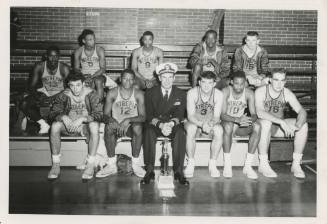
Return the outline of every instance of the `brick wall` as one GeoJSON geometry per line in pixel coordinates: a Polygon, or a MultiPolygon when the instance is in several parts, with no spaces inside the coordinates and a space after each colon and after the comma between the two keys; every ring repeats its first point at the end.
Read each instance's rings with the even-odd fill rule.
{"type": "MultiPolygon", "coordinates": [[[[23,40],[46,40],[69,41],[77,41],[78,36],[84,28],[90,28],[94,30],[98,41],[114,44],[133,43],[137,43],[140,37],[144,31],[149,30],[153,31],[155,38],[155,43],[168,44],[194,44],[200,41],[212,20],[214,9],[128,9],[104,8],[22,8],[11,8],[17,12],[23,26],[23,30],[18,34],[18,39],[23,40]]],[[[225,14],[224,35],[224,44],[240,44],[243,36],[249,30],[254,30],[259,31],[262,45],[316,45],[317,31],[317,11],[263,10],[226,10],[225,14]]],[[[271,61],[271,67],[283,67],[301,69],[311,69],[311,62],[295,61],[271,61]]],[[[40,58],[34,57],[23,57],[11,56],[11,64],[24,64],[32,66],[40,58]]],[[[118,59],[108,59],[107,66],[114,68],[119,68],[123,65],[122,60],[118,59]]],[[[174,61],[181,67],[186,67],[186,60],[181,59],[174,61]]],[[[63,58],[64,61],[70,64],[69,58],[63,58]]]]}

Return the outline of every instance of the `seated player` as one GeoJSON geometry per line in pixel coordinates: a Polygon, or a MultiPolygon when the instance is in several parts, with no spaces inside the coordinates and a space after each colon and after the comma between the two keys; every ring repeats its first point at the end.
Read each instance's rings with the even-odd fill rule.
{"type": "Polygon", "coordinates": [[[229,86],[223,89],[223,95],[224,97],[221,117],[224,130],[223,137],[224,163],[223,177],[232,178],[232,165],[230,152],[232,143],[232,135],[242,136],[246,136],[250,135],[249,142],[248,151],[243,169],[243,173],[247,175],[248,178],[253,179],[257,179],[258,177],[252,166],[253,157],[259,142],[260,136],[260,125],[257,120],[254,98],[254,92],[248,88],[245,88],[246,82],[245,72],[241,71],[237,71],[232,74],[231,86],[229,86]],[[245,114],[245,108],[248,108],[251,115],[250,117],[245,114]]]}
{"type": "Polygon", "coordinates": [[[305,174],[300,165],[305,145],[307,141],[308,132],[307,115],[306,111],[299,102],[293,92],[287,88],[284,87],[286,82],[286,71],[283,69],[273,69],[271,74],[270,83],[257,89],[255,93],[255,102],[257,114],[260,119],[261,127],[261,134],[260,141],[258,146],[259,150],[259,160],[260,158],[259,170],[265,177],[277,177],[277,174],[273,171],[268,162],[268,147],[270,143],[271,136],[276,137],[294,137],[294,147],[293,160],[291,170],[295,177],[300,178],[305,178],[305,174]],[[284,109],[288,103],[297,114],[297,118],[284,118],[284,109]]]}
{"type": "Polygon", "coordinates": [[[96,45],[95,35],[93,31],[88,29],[84,29],[81,35],[83,46],[79,47],[74,53],[74,71],[81,71],[86,79],[84,84],[88,87],[95,88],[99,97],[102,99],[104,95],[104,85],[106,81],[105,73],[106,71],[105,53],[103,48],[96,45]]]}
{"type": "Polygon", "coordinates": [[[48,175],[48,179],[56,179],[60,173],[60,160],[61,134],[80,134],[88,136],[88,153],[87,164],[81,179],[92,179],[94,172],[94,165],[96,152],[99,140],[99,123],[102,119],[102,104],[100,103],[100,99],[93,89],[84,86],[85,77],[80,72],[71,72],[66,79],[69,87],[57,96],[51,108],[49,118],[54,121],[51,126],[50,137],[50,146],[52,154],[52,159],[53,165],[48,175]]]}
{"type": "Polygon", "coordinates": [[[216,76],[216,88],[221,89],[227,86],[229,82],[228,78],[230,70],[230,64],[228,58],[227,52],[220,46],[218,46],[217,36],[217,32],[213,30],[208,30],[205,34],[204,41],[197,44],[193,50],[191,54],[189,62],[192,67],[192,86],[194,87],[198,84],[197,80],[202,72],[209,71],[213,72],[216,76]]]}
{"type": "Polygon", "coordinates": [[[269,66],[268,53],[263,47],[259,45],[260,40],[259,35],[255,30],[247,32],[244,45],[236,49],[234,56],[233,71],[244,71],[249,85],[257,87],[268,84],[269,78],[265,76],[267,76],[269,72],[269,66]]]}
{"type": "Polygon", "coordinates": [[[220,119],[223,95],[221,91],[215,88],[216,83],[215,81],[216,75],[210,71],[206,71],[201,74],[198,87],[194,87],[187,92],[187,110],[188,120],[185,124],[185,129],[187,133],[186,141],[186,145],[188,160],[188,164],[184,171],[185,177],[193,177],[195,165],[194,155],[195,153],[196,137],[201,133],[208,135],[213,138],[210,149],[209,172],[212,177],[219,177],[220,173],[216,166],[216,162],[222,143],[223,129],[220,123],[220,119]]]}
{"type": "Polygon", "coordinates": [[[161,84],[146,91],[145,96],[146,119],[144,131],[144,140],[143,144],[144,154],[144,162],[146,166],[146,173],[140,184],[148,184],[155,178],[154,169],[156,154],[156,147],[157,137],[164,136],[172,140],[172,157],[173,163],[174,179],[179,181],[180,184],[185,185],[189,185],[189,183],[184,176],[183,172],[183,168],[185,156],[185,134],[182,122],[185,116],[186,98],[184,91],[172,85],[175,79],[175,74],[178,68],[174,63],[162,63],[156,69],[156,73],[158,74],[161,84]]]}
{"type": "Polygon", "coordinates": [[[40,112],[40,105],[46,105],[50,106],[57,94],[63,90],[64,88],[65,79],[69,73],[69,66],[62,62],[59,62],[60,53],[59,48],[55,46],[52,46],[47,49],[46,54],[46,60],[35,64],[31,77],[29,81],[28,89],[29,93],[23,100],[20,105],[20,108],[27,117],[31,120],[37,122],[40,126],[39,134],[43,134],[48,133],[50,127],[47,121],[42,118],[40,112]],[[43,84],[41,88],[38,88],[39,84],[43,84]]]}
{"type": "Polygon", "coordinates": [[[105,177],[117,173],[117,166],[116,162],[115,149],[117,142],[117,138],[121,136],[128,136],[132,138],[131,146],[132,148],[132,168],[135,174],[140,177],[144,177],[145,173],[144,169],[139,164],[139,156],[142,144],[142,124],[145,120],[145,116],[144,95],[142,91],[134,88],[133,87],[135,75],[133,71],[128,68],[121,73],[121,85],[109,91],[107,95],[104,110],[104,119],[106,124],[105,129],[104,140],[109,158],[105,167],[98,172],[97,171],[96,177],[105,177]]]}
{"type": "Polygon", "coordinates": [[[142,41],[142,46],[138,48],[133,50],[132,57],[132,70],[136,73],[135,81],[135,85],[142,90],[151,88],[155,86],[159,85],[157,79],[154,75],[156,67],[163,62],[163,52],[160,48],[153,46],[153,42],[154,36],[151,31],[147,31],[143,33],[141,41],[142,41]]]}

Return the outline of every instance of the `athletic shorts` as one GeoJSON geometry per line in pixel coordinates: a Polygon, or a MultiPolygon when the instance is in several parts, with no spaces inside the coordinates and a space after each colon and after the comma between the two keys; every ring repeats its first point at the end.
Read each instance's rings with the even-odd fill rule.
{"type": "MultiPolygon", "coordinates": [[[[134,136],[133,135],[133,126],[137,125],[141,125],[141,123],[139,122],[135,122],[131,124],[130,124],[125,135],[125,136],[130,137],[134,136]]],[[[120,136],[115,132],[119,129],[118,128],[116,125],[112,125],[112,124],[113,123],[109,124],[108,129],[110,130],[107,130],[111,133],[114,133],[115,134],[117,138],[122,137],[124,136],[120,136]]]]}

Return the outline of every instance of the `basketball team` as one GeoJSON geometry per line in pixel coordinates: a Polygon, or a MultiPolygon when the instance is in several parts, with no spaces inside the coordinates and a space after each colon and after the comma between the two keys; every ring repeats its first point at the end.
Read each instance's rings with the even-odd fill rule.
{"type": "Polygon", "coordinates": [[[246,33],[245,44],[236,49],[231,67],[226,50],[218,44],[217,31],[209,30],[205,33],[203,40],[195,46],[190,56],[189,63],[192,67],[192,88],[186,92],[173,85],[178,68],[176,64],[163,61],[163,52],[160,48],[153,46],[154,36],[149,30],[143,33],[141,46],[132,52],[131,68],[122,71],[119,86],[106,75],[106,64],[104,48],[97,46],[94,31],[86,29],[82,34],[82,45],[74,53],[73,69],[59,60],[60,52],[58,47],[52,46],[47,49],[46,60],[35,64],[28,87],[28,94],[21,104],[21,109],[29,120],[37,122],[40,126],[39,134],[50,134],[50,146],[52,158],[52,166],[47,179],[56,179],[60,176],[61,144],[61,135],[79,134],[87,137],[88,149],[87,162],[81,179],[103,178],[117,173],[115,150],[118,138],[125,136],[131,137],[132,167],[134,174],[141,178],[141,184],[148,184],[155,179],[154,167],[155,163],[157,137],[163,136],[171,139],[173,168],[174,179],[182,185],[189,185],[187,178],[193,177],[196,164],[195,162],[196,138],[203,137],[212,139],[208,164],[209,175],[214,178],[221,177],[216,165],[218,155],[222,146],[224,164],[222,175],[226,178],[233,178],[231,153],[232,138],[236,136],[249,136],[249,144],[243,168],[244,175],[251,179],[258,179],[258,174],[252,167],[252,160],[258,147],[259,163],[258,172],[267,177],[276,178],[277,174],[270,166],[268,158],[268,149],[271,137],[294,137],[294,150],[291,171],[296,178],[305,178],[305,174],[300,165],[308,134],[307,114],[292,91],[285,87],[287,72],[283,69],[270,69],[267,51],[260,44],[259,34],[253,30],[246,33]],[[102,169],[96,169],[95,161],[99,140],[99,123],[105,123],[104,138],[108,159],[102,169]],[[284,118],[284,109],[288,103],[297,114],[297,118],[284,118]],[[46,119],[41,117],[40,104],[46,102],[50,105],[50,113],[46,119]],[[143,168],[139,159],[142,146],[145,167],[143,168]],[[106,94],[103,87],[109,83],[111,87],[106,94]],[[185,155],[187,155],[187,165],[184,169],[185,155]]]}

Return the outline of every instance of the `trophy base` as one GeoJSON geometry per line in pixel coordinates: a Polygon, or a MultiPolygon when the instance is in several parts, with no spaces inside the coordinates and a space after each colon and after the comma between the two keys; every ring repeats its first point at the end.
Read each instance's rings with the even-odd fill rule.
{"type": "Polygon", "coordinates": [[[159,175],[158,182],[158,189],[174,189],[173,178],[171,175],[167,176],[159,175]]]}

